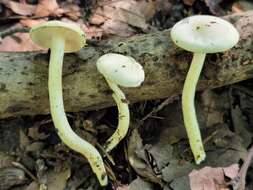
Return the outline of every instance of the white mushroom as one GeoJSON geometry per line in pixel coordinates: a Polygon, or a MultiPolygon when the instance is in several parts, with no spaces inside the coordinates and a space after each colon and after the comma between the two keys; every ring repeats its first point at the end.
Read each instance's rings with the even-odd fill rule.
{"type": "Polygon", "coordinates": [[[238,42],[239,38],[238,32],[233,25],[226,21],[220,18],[212,16],[204,15],[199,15],[197,16],[192,16],[184,19],[180,21],[174,25],[171,31],[171,37],[174,43],[178,46],[186,50],[193,52],[193,57],[192,62],[187,75],[184,85],[182,95],[182,105],[184,120],[185,125],[190,144],[196,163],[198,164],[205,159],[206,155],[204,149],[198,124],[194,104],[194,100],[196,87],[205,59],[206,53],[211,53],[222,52],[227,50],[233,47],[238,42]]]}
{"type": "Polygon", "coordinates": [[[111,137],[107,141],[104,146],[105,150],[108,152],[111,150],[124,138],[128,131],[130,118],[129,114],[128,103],[124,94],[118,86],[119,85],[123,87],[139,87],[144,80],[144,71],[141,65],[138,63],[131,57],[113,53],[109,53],[100,57],[97,61],[97,68],[99,72],[103,75],[107,82],[109,86],[113,91],[113,97],[117,105],[119,114],[118,120],[119,120],[117,129],[111,137]]]}
{"type": "Polygon", "coordinates": [[[46,48],[50,48],[51,51],[49,67],[49,73],[48,84],[49,94],[50,110],[54,124],[57,130],[58,135],[65,144],[76,151],[82,154],[86,157],[89,162],[101,185],[103,186],[107,185],[108,180],[102,158],[96,148],[92,145],[78,136],[71,128],[68,122],[64,109],[63,97],[62,92],[62,68],[64,52],[74,52],[80,50],[84,46],[85,42],[85,36],[83,32],[80,27],[74,24],[66,23],[58,21],[51,21],[34,26],[31,30],[30,35],[34,42],[42,47],[46,48]]]}

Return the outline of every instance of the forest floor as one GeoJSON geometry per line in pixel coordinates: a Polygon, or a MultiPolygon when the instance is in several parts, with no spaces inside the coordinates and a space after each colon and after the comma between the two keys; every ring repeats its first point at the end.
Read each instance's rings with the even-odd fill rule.
{"type": "MultiPolygon", "coordinates": [[[[50,115],[24,116],[17,118],[8,118],[0,120],[0,190],[45,190],[95,190],[99,189],[132,190],[234,190],[253,190],[253,164],[250,164],[253,151],[251,147],[253,143],[253,91],[252,87],[253,79],[211,90],[200,91],[196,95],[196,108],[207,155],[206,161],[199,165],[195,165],[189,146],[182,118],[181,101],[181,96],[158,100],[146,101],[130,104],[131,120],[130,130],[127,136],[104,160],[109,178],[109,184],[104,189],[100,186],[88,163],[84,157],[65,146],[58,137],[50,115]]],[[[31,42],[28,34],[29,28],[38,23],[50,20],[59,20],[78,23],[85,33],[89,42],[96,43],[118,37],[128,37],[139,34],[150,33],[170,28],[178,21],[188,16],[198,14],[207,14],[221,17],[233,13],[243,12],[253,9],[253,2],[244,0],[100,0],[60,0],[1,0],[0,5],[0,52],[22,52],[43,50],[31,42]]],[[[68,118],[71,125],[77,134],[97,147],[102,152],[101,146],[114,131],[117,125],[117,107],[111,107],[100,110],[72,113],[67,113],[68,118]]]]}

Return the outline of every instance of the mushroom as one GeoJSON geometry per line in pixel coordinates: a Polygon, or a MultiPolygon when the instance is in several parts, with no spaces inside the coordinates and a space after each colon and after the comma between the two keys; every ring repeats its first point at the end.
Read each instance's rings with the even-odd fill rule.
{"type": "Polygon", "coordinates": [[[199,128],[194,105],[194,100],[196,87],[205,59],[206,53],[213,53],[222,52],[227,50],[233,47],[238,42],[239,38],[238,32],[233,25],[226,21],[220,18],[214,16],[204,15],[199,15],[197,16],[192,16],[184,19],[180,21],[174,25],[171,31],[171,37],[174,43],[178,46],[188,51],[193,52],[193,57],[192,62],[187,75],[184,85],[182,95],[182,105],[184,121],[191,149],[193,153],[195,161],[198,164],[204,160],[206,156],[203,145],[199,128]]]}
{"type": "Polygon", "coordinates": [[[78,136],[71,128],[68,122],[64,109],[62,90],[62,68],[64,52],[74,52],[80,50],[85,44],[85,36],[82,30],[78,26],[74,24],[57,21],[50,21],[41,24],[35,25],[30,31],[30,35],[32,40],[41,47],[48,48],[51,50],[49,68],[49,76],[48,81],[49,95],[50,109],[53,121],[57,132],[62,141],[69,147],[85,156],[89,162],[101,185],[104,186],[106,185],[108,180],[102,158],[96,148],[92,145],[78,136]]]}
{"type": "Polygon", "coordinates": [[[128,131],[130,118],[129,113],[128,102],[124,94],[118,86],[119,85],[123,87],[139,87],[144,80],[144,71],[141,65],[135,61],[135,59],[131,57],[119,54],[113,53],[109,53],[100,57],[97,61],[96,65],[99,72],[103,75],[109,86],[113,92],[112,96],[115,101],[117,105],[118,111],[118,126],[116,130],[112,136],[107,140],[104,146],[105,150],[108,152],[112,150],[126,135],[128,131]]]}

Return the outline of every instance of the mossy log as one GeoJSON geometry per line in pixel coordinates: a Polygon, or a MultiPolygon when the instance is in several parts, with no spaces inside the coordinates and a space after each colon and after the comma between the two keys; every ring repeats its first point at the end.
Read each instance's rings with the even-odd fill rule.
{"type": "MultiPolygon", "coordinates": [[[[106,53],[113,52],[129,55],[135,58],[139,63],[143,65],[146,75],[145,81],[141,87],[137,88],[125,88],[123,89],[131,103],[144,100],[159,99],[169,97],[181,93],[183,83],[193,54],[176,47],[172,42],[170,38],[170,30],[165,30],[149,34],[138,35],[128,38],[119,38],[107,41],[103,41],[98,44],[88,45],[79,52],[72,54],[65,54],[63,73],[63,90],[65,107],[67,112],[78,112],[76,111],[99,109],[114,105],[114,101],[111,97],[111,92],[102,76],[98,72],[95,64],[98,57],[106,53]]],[[[13,117],[25,115],[49,114],[48,90],[47,85],[49,53],[38,52],[34,53],[25,52],[21,53],[0,53],[0,118],[13,117]]],[[[225,17],[236,26],[241,36],[239,43],[232,49],[223,53],[213,54],[208,55],[205,64],[198,87],[199,90],[227,85],[253,77],[253,12],[246,12],[225,17]]]]}

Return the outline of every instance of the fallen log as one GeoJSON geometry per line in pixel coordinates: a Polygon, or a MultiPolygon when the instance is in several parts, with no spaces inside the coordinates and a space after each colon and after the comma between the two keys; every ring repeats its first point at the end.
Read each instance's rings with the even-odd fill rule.
{"type": "MultiPolygon", "coordinates": [[[[193,54],[176,47],[170,39],[170,30],[163,31],[150,34],[137,35],[127,39],[119,38],[83,48],[80,52],[73,54],[65,54],[63,73],[63,92],[66,111],[71,112],[98,109],[114,105],[113,99],[111,97],[111,92],[102,76],[98,72],[95,65],[97,58],[106,53],[113,52],[125,54],[132,56],[144,67],[146,75],[145,83],[139,88],[127,88],[123,89],[131,103],[139,101],[154,99],[159,99],[172,96],[181,92],[183,83],[193,54]]],[[[25,52],[21,53],[0,53],[0,118],[28,115],[47,114],[49,110],[47,80],[49,54],[40,52],[32,53],[25,52]]],[[[199,90],[227,85],[253,77],[253,11],[243,13],[230,15],[225,18],[235,25],[240,33],[241,37],[240,42],[232,49],[224,53],[212,54],[208,54],[198,87],[199,90]]]]}

